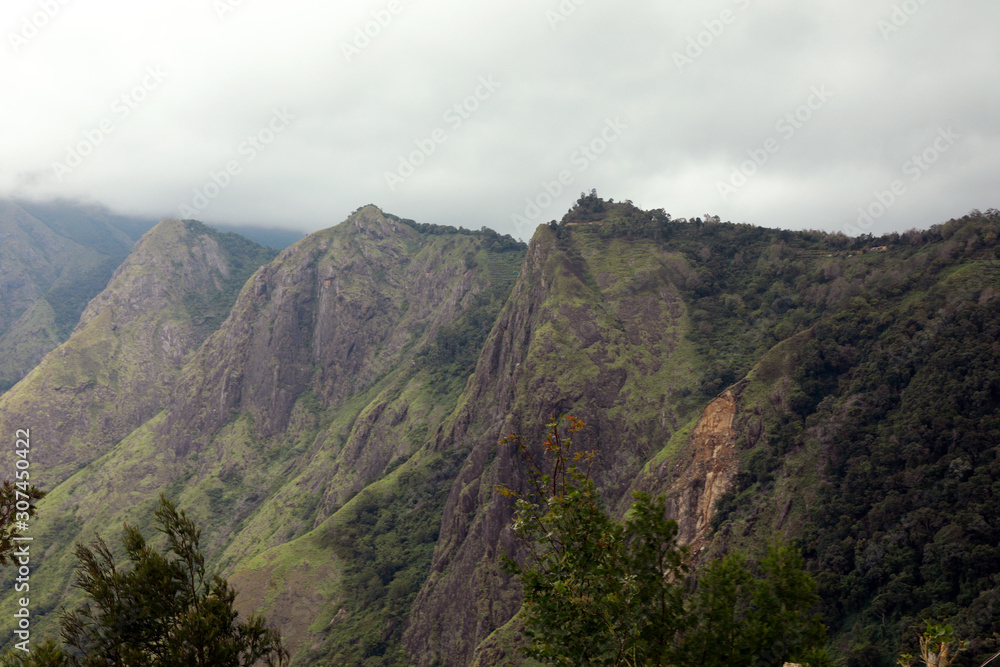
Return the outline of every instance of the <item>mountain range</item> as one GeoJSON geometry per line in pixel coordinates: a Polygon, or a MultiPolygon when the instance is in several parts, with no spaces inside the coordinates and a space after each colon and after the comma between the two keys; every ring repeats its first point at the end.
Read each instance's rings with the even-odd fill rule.
{"type": "MultiPolygon", "coordinates": [[[[497,444],[508,433],[537,444],[553,418],[571,413],[587,424],[575,439],[596,453],[592,474],[610,512],[623,517],[636,490],[663,495],[697,561],[737,548],[759,555],[776,536],[799,547],[820,587],[833,653],[843,665],[890,665],[924,618],[950,622],[969,645],[958,666],[998,651],[1000,590],[1000,263],[997,258],[1000,213],[975,211],[927,230],[873,237],[769,229],[708,218],[682,219],[585,194],[562,220],[539,226],[528,245],[494,232],[416,223],[364,205],[342,222],[277,252],[193,221],[163,220],[130,243],[129,231],[108,223],[105,251],[79,243],[11,202],[1,208],[0,342],[13,384],[0,398],[0,433],[32,429],[32,480],[48,491],[30,530],[45,552],[31,576],[36,632],[54,631],[56,611],[80,598],[72,583],[74,544],[119,534],[123,520],[150,534],[160,493],[198,520],[210,565],[234,583],[241,611],[260,611],[281,631],[297,665],[518,665],[520,588],[501,567],[501,556],[519,552],[509,526],[514,507],[495,487],[527,489],[527,467],[513,448],[497,444]],[[78,312],[44,295],[115,264],[104,285],[78,312]]],[[[12,451],[1,451],[0,466],[10,471],[12,451]]]]}

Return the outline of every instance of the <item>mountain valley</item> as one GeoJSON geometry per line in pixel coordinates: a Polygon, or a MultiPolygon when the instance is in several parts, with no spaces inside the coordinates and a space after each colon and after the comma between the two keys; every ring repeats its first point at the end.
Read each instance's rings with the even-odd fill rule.
{"type": "MultiPolygon", "coordinates": [[[[957,665],[976,665],[998,649],[1000,588],[1000,213],[975,211],[927,230],[873,237],[770,229],[709,219],[679,219],[590,194],[561,219],[538,227],[528,245],[494,232],[417,223],[368,206],[278,252],[193,221],[163,220],[134,239],[108,225],[119,259],[54,233],[22,209],[3,209],[0,293],[14,293],[11,274],[36,276],[0,309],[0,347],[12,384],[0,397],[0,433],[32,429],[32,480],[48,492],[31,527],[36,549],[45,551],[32,573],[33,633],[57,632],[56,611],[81,597],[72,585],[75,543],[117,536],[124,521],[150,535],[160,493],[197,520],[210,565],[235,585],[241,612],[260,611],[281,631],[297,665],[519,665],[519,583],[501,568],[501,555],[520,553],[510,529],[514,506],[495,487],[527,489],[527,468],[515,449],[497,444],[509,433],[538,444],[552,420],[570,413],[586,422],[577,439],[595,454],[593,476],[611,514],[623,517],[636,490],[663,495],[697,561],[737,549],[760,555],[776,536],[800,548],[818,584],[834,657],[843,665],[890,665],[917,622],[930,617],[950,622],[970,646],[957,665]],[[68,328],[43,297],[75,274],[97,278],[112,261],[115,267],[68,328]]],[[[4,615],[15,597],[4,570],[4,615]]],[[[0,465],[12,471],[12,451],[2,451],[0,465]]],[[[2,624],[0,644],[13,638],[2,624]]]]}

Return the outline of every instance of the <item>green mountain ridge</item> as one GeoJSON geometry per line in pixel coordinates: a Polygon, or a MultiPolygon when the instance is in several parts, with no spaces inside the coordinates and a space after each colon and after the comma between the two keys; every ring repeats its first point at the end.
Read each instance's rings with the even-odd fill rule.
{"type": "Polygon", "coordinates": [[[66,319],[59,316],[47,298],[50,292],[94,271],[102,265],[102,257],[95,251],[57,234],[19,207],[8,202],[0,202],[0,265],[3,269],[0,279],[0,333],[0,388],[8,388],[56,345],[66,319]]]}
{"type": "Polygon", "coordinates": [[[951,621],[971,642],[961,666],[997,650],[995,604],[1000,540],[1000,272],[996,252],[1000,213],[974,213],[927,231],[855,239],[816,232],[787,232],[714,221],[676,221],[661,211],[583,197],[561,222],[539,227],[528,248],[490,232],[421,225],[364,206],[338,226],[311,235],[269,258],[230,237],[225,244],[193,223],[163,222],[146,244],[137,245],[115,280],[126,281],[130,267],[159,267],[128,279],[127,285],[113,282],[84,312],[61,357],[58,349],[0,401],[0,422],[30,415],[45,440],[66,444],[46,453],[41,447],[32,469],[52,471],[50,494],[40,505],[36,539],[51,546],[35,572],[40,632],[53,627],[53,614],[44,614],[69,600],[73,542],[114,533],[123,520],[147,529],[160,492],[188,510],[202,526],[209,559],[239,590],[242,610],[266,613],[293,650],[293,664],[518,665],[518,587],[500,568],[500,554],[519,552],[508,527],[513,507],[493,487],[526,488],[526,469],[514,451],[496,444],[508,432],[534,443],[557,414],[574,413],[588,424],[576,438],[587,449],[596,449],[595,479],[610,508],[620,517],[635,490],[666,494],[682,535],[701,560],[737,547],[760,554],[769,539],[781,535],[802,548],[819,583],[837,658],[845,665],[887,665],[921,616],[951,621]],[[104,381],[116,374],[135,376],[137,360],[149,358],[155,349],[167,374],[137,385],[104,381]],[[154,314],[175,309],[186,334],[170,336],[154,314]],[[88,411],[93,421],[75,423],[52,406],[77,414],[88,411]],[[115,413],[119,429],[94,428],[115,413]]]}
{"type": "MultiPolygon", "coordinates": [[[[157,220],[116,214],[101,206],[63,200],[51,201],[12,200],[0,202],[0,385],[3,392],[21,379],[52,350],[67,339],[90,300],[106,288],[115,270],[126,258],[137,240],[156,224],[157,220]]],[[[302,238],[303,234],[285,230],[244,227],[223,227],[218,231],[239,233],[266,246],[281,249],[302,238]]]]}
{"type": "MultiPolygon", "coordinates": [[[[35,463],[45,471],[45,480],[53,487],[156,414],[169,397],[176,376],[188,356],[207,335],[205,309],[191,310],[186,304],[196,295],[201,302],[220,299],[224,310],[229,310],[225,291],[234,292],[233,284],[241,284],[251,271],[274,255],[248,242],[234,250],[226,247],[226,238],[204,226],[165,220],[139,240],[127,259],[114,273],[108,287],[87,306],[68,341],[52,352],[18,384],[0,397],[0,429],[7,433],[30,423],[41,446],[34,453],[35,463]]],[[[10,452],[2,452],[0,462],[10,463],[10,452]]]]}

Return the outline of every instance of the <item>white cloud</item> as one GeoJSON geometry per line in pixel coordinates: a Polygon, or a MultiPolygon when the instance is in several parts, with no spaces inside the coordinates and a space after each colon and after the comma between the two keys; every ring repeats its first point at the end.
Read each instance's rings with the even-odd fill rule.
{"type": "Polygon", "coordinates": [[[371,201],[399,215],[426,221],[518,232],[511,219],[562,169],[573,169],[573,182],[538,218],[559,218],[580,191],[596,187],[601,194],[688,217],[709,213],[771,227],[841,229],[941,127],[952,127],[964,138],[880,218],[876,231],[924,227],[978,207],[996,206],[1000,159],[1000,90],[992,83],[1000,58],[993,27],[1000,23],[1000,5],[983,0],[954,4],[928,0],[885,37],[881,26],[903,2],[734,0],[676,6],[641,0],[624,5],[603,0],[515,0],[501,4],[404,0],[328,4],[312,1],[218,0],[234,6],[220,18],[215,0],[181,0],[169,4],[133,1],[9,0],[0,11],[0,83],[6,103],[0,108],[0,196],[80,197],[131,212],[170,217],[268,121],[275,109],[286,109],[296,117],[200,214],[209,222],[271,224],[311,230],[336,223],[357,206],[371,201]],[[777,134],[775,123],[823,84],[835,93],[734,195],[723,202],[716,188],[752,151],[777,134]],[[613,117],[626,118],[630,128],[582,172],[572,166],[572,155],[613,117]],[[395,191],[387,186],[384,174],[439,127],[447,137],[395,191]],[[52,167],[107,118],[115,129],[61,182],[52,167]],[[442,117],[490,75],[502,84],[455,128],[442,117]],[[115,102],[141,84],[149,66],[169,73],[125,118],[114,114],[115,102]],[[702,44],[697,57],[679,71],[674,55],[690,45],[702,44]],[[28,39],[22,33],[44,7],[59,7],[28,39]],[[343,45],[356,46],[359,27],[369,40],[348,60],[343,45]]]}

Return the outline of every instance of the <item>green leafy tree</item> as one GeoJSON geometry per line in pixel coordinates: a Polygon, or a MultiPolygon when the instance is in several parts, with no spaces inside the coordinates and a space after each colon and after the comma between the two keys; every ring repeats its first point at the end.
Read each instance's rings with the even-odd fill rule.
{"type": "Polygon", "coordinates": [[[0,489],[0,566],[5,566],[13,562],[11,557],[16,547],[15,540],[20,534],[17,529],[19,522],[25,522],[36,513],[34,501],[42,498],[46,494],[34,486],[30,486],[25,482],[18,482],[4,481],[0,489]]]}
{"type": "Polygon", "coordinates": [[[686,550],[676,545],[677,523],[665,520],[664,501],[639,494],[625,523],[615,523],[602,508],[593,480],[576,464],[593,461],[593,452],[573,452],[571,436],[584,425],[580,420],[566,416],[566,428],[561,431],[559,421],[549,424],[549,433],[542,445],[554,462],[548,474],[518,435],[509,436],[504,442],[513,442],[528,462],[530,494],[526,495],[498,486],[500,492],[516,500],[516,513],[512,528],[528,553],[525,564],[506,556],[505,570],[521,579],[525,598],[521,614],[525,635],[533,642],[524,652],[539,660],[562,665],[636,665],[659,659],[669,648],[666,641],[678,626],[683,610],[680,589],[673,582],[686,571],[686,550]]]}
{"type": "Polygon", "coordinates": [[[824,649],[826,631],[818,616],[809,613],[819,602],[815,583],[804,570],[801,555],[791,547],[774,544],[760,564],[757,575],[741,553],[733,553],[708,563],[697,580],[697,588],[687,605],[689,623],[678,639],[675,655],[676,664],[706,667],[723,667],[778,664],[785,662],[820,665],[826,662],[824,649]]]}
{"type": "Polygon", "coordinates": [[[544,471],[541,462],[519,436],[512,435],[502,441],[515,443],[529,467],[528,494],[497,486],[498,491],[516,500],[512,529],[527,553],[522,562],[508,556],[503,560],[507,571],[521,579],[524,600],[520,616],[530,645],[524,649],[527,656],[557,665],[677,665],[710,667],[767,665],[796,660],[816,667],[827,663],[823,647],[827,634],[817,615],[808,613],[819,602],[814,581],[803,569],[801,554],[787,546],[774,545],[758,566],[752,567],[741,554],[733,554],[707,564],[700,578],[684,579],[688,571],[688,549],[677,544],[677,523],[666,519],[666,500],[638,493],[623,523],[614,522],[603,509],[589,472],[593,452],[573,452],[572,437],[584,424],[570,416],[561,430],[559,420],[551,423],[542,448],[551,461],[544,471]]]}
{"type": "MultiPolygon", "coordinates": [[[[923,662],[929,667],[948,667],[954,663],[958,655],[965,647],[964,642],[956,640],[952,626],[948,624],[936,624],[928,621],[924,632],[918,636],[919,651],[923,662]]],[[[912,661],[912,656],[903,653],[900,657],[900,665],[905,660],[912,661]]]]}
{"type": "Polygon", "coordinates": [[[200,531],[185,514],[161,496],[160,508],[155,512],[158,531],[165,535],[168,546],[164,554],[150,547],[136,528],[126,524],[122,540],[131,568],[118,567],[107,544],[99,536],[89,548],[78,544],[76,554],[79,561],[75,585],[87,594],[87,600],[78,608],[61,616],[62,649],[49,640],[28,656],[8,654],[1,664],[6,665],[95,667],[99,665],[175,667],[247,667],[260,663],[271,666],[287,664],[288,655],[277,632],[267,627],[263,618],[254,614],[240,622],[234,607],[236,593],[227,581],[217,575],[207,576],[199,546],[200,531]]]}

